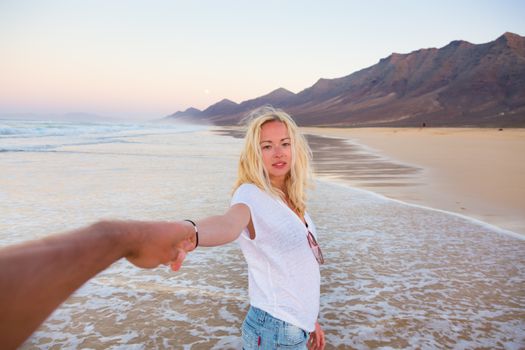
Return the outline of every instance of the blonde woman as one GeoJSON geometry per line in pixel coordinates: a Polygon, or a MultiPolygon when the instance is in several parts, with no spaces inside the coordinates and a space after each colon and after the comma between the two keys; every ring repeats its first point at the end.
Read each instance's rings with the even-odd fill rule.
{"type": "Polygon", "coordinates": [[[265,107],[255,112],[250,119],[239,164],[238,175],[230,208],[224,215],[209,217],[196,222],[189,220],[185,223],[188,231],[196,231],[197,246],[217,246],[236,240],[240,246],[248,266],[250,307],[242,326],[243,349],[274,349],[282,347],[290,349],[323,349],[325,342],[324,334],[317,320],[319,311],[320,281],[319,265],[324,261],[315,237],[315,226],[306,211],[305,189],[310,177],[310,163],[311,153],[306,141],[289,115],[280,110],[265,107]]]}

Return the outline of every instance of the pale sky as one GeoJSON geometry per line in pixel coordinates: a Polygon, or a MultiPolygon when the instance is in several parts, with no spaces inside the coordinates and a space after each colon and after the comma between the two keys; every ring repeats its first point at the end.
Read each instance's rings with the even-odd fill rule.
{"type": "Polygon", "coordinates": [[[525,36],[525,0],[519,0],[434,0],[300,1],[197,0],[193,1],[159,0],[0,0],[0,115],[8,113],[51,113],[84,112],[119,118],[146,119],[161,117],[191,107],[203,109],[225,97],[237,103],[266,94],[281,86],[296,93],[312,85],[320,78],[338,78],[373,65],[393,52],[406,53],[423,48],[442,47],[454,40],[464,40],[477,44],[493,41],[507,30],[525,36]]]}

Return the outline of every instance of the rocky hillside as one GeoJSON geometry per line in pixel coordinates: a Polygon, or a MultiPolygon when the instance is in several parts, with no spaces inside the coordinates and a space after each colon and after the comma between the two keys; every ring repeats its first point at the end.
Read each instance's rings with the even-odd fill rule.
{"type": "Polygon", "coordinates": [[[525,37],[510,33],[506,33],[494,41],[477,45],[462,41],[454,41],[442,48],[421,49],[407,54],[394,54],[380,60],[377,64],[344,77],[333,79],[321,79],[312,86],[296,94],[282,88],[265,95],[239,104],[225,99],[201,111],[192,108],[166,117],[167,120],[180,118],[222,125],[236,124],[249,111],[266,103],[288,111],[300,125],[337,126],[418,126],[424,123],[429,126],[470,126],[525,127],[525,37]]]}

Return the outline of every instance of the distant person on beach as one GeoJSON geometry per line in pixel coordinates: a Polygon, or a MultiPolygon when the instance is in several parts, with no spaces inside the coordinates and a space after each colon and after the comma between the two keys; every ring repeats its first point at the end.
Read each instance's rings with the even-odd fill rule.
{"type": "Polygon", "coordinates": [[[320,274],[319,267],[324,261],[315,237],[315,226],[306,211],[305,191],[310,177],[310,164],[311,152],[306,141],[290,116],[280,110],[264,107],[251,114],[238,169],[238,175],[230,208],[225,214],[206,218],[195,222],[187,220],[187,229],[196,231],[198,245],[203,246],[219,246],[236,240],[239,244],[248,266],[250,307],[242,326],[242,337],[243,349],[274,349],[283,347],[289,349],[324,349],[325,336],[318,322],[320,291],[320,274]]]}
{"type": "Polygon", "coordinates": [[[22,344],[51,313],[70,295],[88,280],[121,258],[125,258],[139,268],[154,268],[161,264],[168,264],[175,271],[179,269],[187,252],[193,250],[196,245],[194,232],[187,233],[183,223],[172,222],[102,221],[89,226],[72,231],[0,249],[0,348],[5,349],[15,349],[22,344]]]}

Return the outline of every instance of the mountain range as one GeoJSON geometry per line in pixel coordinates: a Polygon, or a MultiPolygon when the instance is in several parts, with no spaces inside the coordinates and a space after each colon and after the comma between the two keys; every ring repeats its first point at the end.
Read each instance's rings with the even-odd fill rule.
{"type": "Polygon", "coordinates": [[[299,125],[310,126],[347,126],[351,127],[380,126],[444,126],[525,127],[525,37],[507,32],[492,42],[481,44],[473,44],[462,40],[453,41],[441,48],[422,49],[406,54],[393,53],[372,66],[340,78],[330,79],[320,79],[313,85],[296,94],[281,87],[266,95],[238,103],[224,99],[203,110],[192,108],[166,116],[164,120],[183,120],[220,125],[235,125],[250,111],[266,104],[283,109],[292,115],[299,125]]]}

